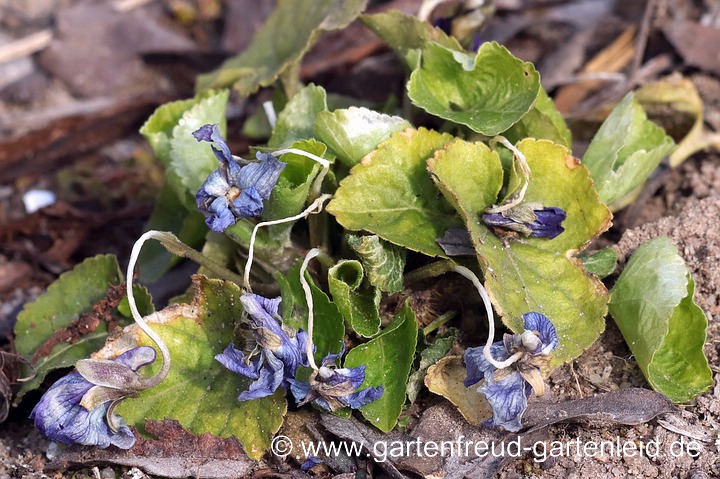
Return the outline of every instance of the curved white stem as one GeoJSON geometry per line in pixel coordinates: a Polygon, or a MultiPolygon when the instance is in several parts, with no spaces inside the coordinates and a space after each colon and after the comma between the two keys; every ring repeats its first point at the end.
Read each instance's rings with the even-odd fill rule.
{"type": "Polygon", "coordinates": [[[493,341],[495,332],[494,321],[494,316],[489,296],[487,292],[475,274],[467,268],[459,265],[454,265],[453,270],[471,281],[479,293],[484,303],[488,320],[488,337],[485,345],[483,348],[483,354],[487,361],[498,369],[506,368],[515,362],[522,356],[522,352],[513,355],[503,361],[496,361],[492,355],[491,348],[493,341]]]}
{"type": "Polygon", "coordinates": [[[305,273],[308,267],[309,261],[317,256],[322,252],[317,248],[313,248],[307,253],[300,269],[300,280],[305,296],[308,308],[308,318],[307,329],[308,339],[306,343],[306,352],[310,366],[315,371],[320,371],[314,359],[314,345],[313,341],[314,321],[314,305],[310,286],[305,278],[305,273]]]}
{"type": "Polygon", "coordinates": [[[273,104],[271,100],[269,100],[262,103],[262,106],[266,114],[269,123],[272,129],[274,129],[276,125],[277,121],[277,117],[275,109],[273,104]]]}
{"type": "Polygon", "coordinates": [[[312,187],[312,191],[315,196],[319,196],[322,183],[330,168],[330,162],[327,160],[311,153],[295,148],[286,148],[273,152],[273,155],[280,156],[287,153],[291,153],[306,157],[320,164],[323,168],[314,181],[312,187]]]}
{"type": "Polygon", "coordinates": [[[244,269],[243,282],[244,287],[247,292],[252,292],[249,277],[254,255],[254,245],[259,228],[265,226],[270,226],[298,220],[304,218],[305,218],[311,214],[318,214],[322,209],[323,203],[333,196],[329,194],[324,194],[319,197],[307,208],[302,212],[294,216],[270,221],[261,222],[256,224],[251,235],[247,261],[244,269]]]}
{"type": "Polygon", "coordinates": [[[143,234],[135,243],[132,249],[128,265],[126,279],[128,301],[133,318],[137,324],[159,348],[162,357],[163,363],[161,368],[155,376],[142,381],[143,386],[146,388],[152,387],[160,383],[167,375],[170,369],[171,363],[170,353],[166,345],[157,333],[150,328],[139,313],[133,293],[133,277],[135,267],[142,245],[149,239],[158,237],[165,233],[158,231],[152,230],[143,234]]]}
{"type": "Polygon", "coordinates": [[[522,152],[521,152],[504,137],[500,136],[496,136],[489,142],[492,148],[496,143],[500,143],[511,151],[516,159],[524,178],[524,183],[520,191],[514,199],[508,203],[490,208],[486,209],[486,213],[497,214],[511,209],[520,204],[524,200],[525,194],[529,184],[531,172],[526,158],[522,152]]]}

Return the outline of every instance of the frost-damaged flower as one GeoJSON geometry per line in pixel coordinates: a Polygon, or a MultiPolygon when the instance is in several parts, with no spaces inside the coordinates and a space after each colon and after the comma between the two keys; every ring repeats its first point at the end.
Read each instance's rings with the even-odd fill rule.
{"type": "Polygon", "coordinates": [[[271,154],[258,152],[256,157],[259,161],[241,167],[232,155],[224,139],[219,131],[218,124],[213,125],[205,125],[192,134],[197,140],[211,142],[211,148],[221,164],[219,168],[210,174],[197,193],[196,198],[197,207],[206,217],[206,223],[214,232],[222,232],[241,218],[260,216],[263,210],[263,201],[268,199],[286,163],[280,161],[271,154]]]}
{"type": "Polygon", "coordinates": [[[135,442],[135,437],[122,418],[114,413],[114,409],[121,400],[127,397],[135,397],[139,392],[147,387],[141,375],[137,373],[138,369],[155,361],[156,354],[154,348],[147,346],[141,346],[125,352],[113,360],[88,359],[79,361],[76,365],[77,370],[62,378],[52,385],[32,411],[30,417],[40,432],[51,440],[65,444],[75,443],[98,446],[104,448],[113,445],[123,449],[129,449],[135,442]]]}
{"type": "Polygon", "coordinates": [[[256,345],[255,349],[248,357],[232,343],[220,354],[216,355],[215,359],[228,369],[238,374],[254,380],[247,391],[243,391],[237,399],[241,401],[251,400],[271,395],[280,387],[289,388],[288,380],[294,378],[299,365],[307,366],[307,359],[303,353],[306,347],[307,333],[301,329],[297,333],[281,324],[281,320],[278,314],[278,307],[282,298],[269,299],[246,292],[240,299],[248,316],[247,324],[252,332],[256,345]],[[258,354],[255,359],[251,360],[253,354],[258,354]]]}
{"type": "Polygon", "coordinates": [[[555,207],[544,207],[538,203],[525,203],[500,213],[486,213],[482,215],[482,219],[485,224],[495,228],[513,231],[528,236],[554,238],[563,232],[562,222],[566,219],[566,213],[562,209],[555,207]]]}
{"type": "Polygon", "coordinates": [[[484,394],[493,411],[493,417],[484,423],[489,426],[501,426],[509,431],[518,431],[521,427],[522,416],[527,407],[530,394],[534,389],[538,396],[544,395],[544,383],[539,369],[549,362],[549,353],[557,347],[558,337],[554,327],[547,317],[539,313],[531,312],[523,315],[525,331],[521,334],[506,334],[502,341],[493,343],[491,347],[492,356],[495,360],[502,361],[514,356],[518,359],[510,366],[499,370],[485,359],[482,347],[470,348],[466,350],[464,358],[467,368],[466,387],[472,386],[484,378],[484,383],[476,390],[484,394]]]}
{"type": "Polygon", "coordinates": [[[336,364],[337,359],[342,356],[345,350],[344,345],[338,354],[330,354],[324,358],[319,369],[311,374],[308,382],[290,379],[291,390],[299,406],[312,402],[329,411],[335,411],[344,407],[349,407],[353,409],[357,409],[368,403],[378,399],[383,394],[384,386],[370,387],[361,390],[357,390],[365,380],[365,372],[366,366],[362,365],[354,368],[338,368],[336,364]]]}

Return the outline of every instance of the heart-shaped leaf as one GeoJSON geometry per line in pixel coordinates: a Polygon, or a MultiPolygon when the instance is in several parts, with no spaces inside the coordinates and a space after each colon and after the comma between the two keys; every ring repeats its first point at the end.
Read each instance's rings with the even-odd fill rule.
{"type": "Polygon", "coordinates": [[[416,130],[409,129],[393,134],[390,139],[382,143],[351,170],[351,174],[342,181],[327,209],[346,229],[369,231],[394,244],[432,256],[445,256],[442,250],[435,241],[450,227],[458,226],[460,222],[454,210],[438,193],[426,171],[425,161],[452,139],[450,135],[422,129],[416,130]]]}
{"type": "Polygon", "coordinates": [[[485,277],[485,284],[497,312],[503,316],[503,322],[515,332],[523,332],[523,313],[534,311],[546,315],[553,323],[560,339],[559,348],[552,354],[556,363],[570,360],[581,354],[598,336],[603,329],[608,297],[606,289],[596,277],[587,275],[580,263],[573,255],[595,237],[609,227],[611,215],[594,192],[588,171],[561,146],[551,142],[527,139],[516,145],[526,158],[533,175],[525,196],[526,202],[539,202],[547,206],[559,207],[568,214],[563,224],[565,231],[554,239],[529,237],[502,239],[479,220],[482,213],[495,202],[495,195],[502,183],[502,170],[498,156],[483,144],[455,140],[428,162],[428,167],[443,194],[455,205],[465,221],[485,277]]]}
{"type": "MultiPolygon", "coordinates": [[[[40,296],[34,301],[25,305],[18,317],[15,327],[15,346],[18,353],[30,362],[38,350],[59,331],[70,326],[84,314],[89,312],[95,304],[107,297],[109,285],[119,285],[124,280],[117,261],[114,255],[101,255],[84,260],[70,271],[64,273],[40,296]]],[[[107,324],[101,320],[94,331],[88,333],[84,331],[73,333],[66,339],[52,345],[51,349],[38,357],[33,366],[34,372],[28,367],[24,368],[22,374],[27,377],[32,376],[31,380],[21,383],[16,398],[16,404],[28,392],[40,386],[47,374],[56,369],[71,367],[77,360],[85,358],[102,346],[107,336],[107,324]]]]}
{"type": "Polygon", "coordinates": [[[533,107],[540,90],[539,74],[531,63],[523,62],[515,57],[504,47],[492,42],[481,45],[475,57],[432,43],[423,50],[421,66],[413,71],[408,84],[408,94],[414,104],[432,114],[453,122],[465,125],[475,131],[488,136],[494,136],[505,131],[520,120],[533,107]]]}
{"type": "MultiPolygon", "coordinates": [[[[177,419],[181,425],[194,434],[210,433],[222,437],[236,436],[242,443],[249,456],[258,460],[269,447],[271,439],[280,427],[287,408],[285,391],[281,388],[272,396],[250,401],[237,401],[238,394],[249,387],[250,380],[228,370],[213,358],[234,340],[236,324],[243,315],[240,288],[232,282],[208,279],[198,275],[194,279],[195,297],[192,304],[173,305],[145,319],[167,344],[171,354],[172,366],[169,374],[162,383],[141,393],[139,397],[126,399],[115,409],[130,424],[143,432],[146,419],[162,420],[167,417],[177,419]]],[[[95,355],[109,360],[128,349],[142,345],[155,346],[136,325],[132,325],[95,355]]],[[[147,368],[152,373],[160,368],[161,358],[147,368]]]]}

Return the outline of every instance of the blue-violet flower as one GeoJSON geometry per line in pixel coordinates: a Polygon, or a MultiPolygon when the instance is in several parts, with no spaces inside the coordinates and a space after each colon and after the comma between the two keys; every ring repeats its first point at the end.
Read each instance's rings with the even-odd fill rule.
{"type": "Polygon", "coordinates": [[[282,298],[269,299],[250,293],[246,293],[240,298],[248,317],[246,325],[251,331],[256,344],[255,350],[247,356],[232,343],[220,354],[216,355],[215,359],[228,369],[238,374],[254,380],[247,391],[243,391],[237,399],[241,401],[251,400],[271,395],[280,387],[289,388],[288,380],[294,378],[299,365],[308,366],[307,359],[304,353],[308,335],[304,330],[295,331],[284,326],[278,314],[278,308],[282,298]],[[257,353],[257,357],[252,361],[251,357],[257,353]]]}
{"type": "Polygon", "coordinates": [[[260,216],[263,210],[263,201],[268,199],[286,163],[280,161],[271,154],[258,152],[256,157],[259,161],[241,167],[231,153],[227,144],[221,134],[217,124],[202,126],[192,134],[197,140],[211,142],[211,148],[221,164],[219,168],[210,174],[196,194],[197,207],[206,217],[206,223],[212,231],[222,232],[241,218],[260,216]]]}
{"type": "Polygon", "coordinates": [[[333,411],[346,407],[357,409],[368,403],[380,398],[384,390],[383,386],[365,388],[361,390],[356,390],[364,383],[366,364],[353,368],[339,368],[335,365],[337,360],[345,352],[344,344],[342,350],[336,354],[330,354],[324,358],[319,369],[311,374],[308,382],[290,379],[291,392],[300,406],[312,402],[326,410],[333,411]]]}
{"type": "Polygon", "coordinates": [[[562,222],[566,219],[566,213],[561,208],[553,207],[544,207],[537,203],[524,203],[501,213],[486,213],[482,215],[482,221],[498,231],[507,230],[519,233],[526,236],[543,237],[551,239],[554,238],[563,232],[562,222]]]}
{"type": "Polygon", "coordinates": [[[509,431],[520,431],[522,416],[527,408],[529,395],[534,390],[538,396],[544,395],[544,383],[539,369],[550,361],[549,353],[557,347],[558,337],[554,327],[547,317],[539,313],[531,312],[523,315],[525,331],[521,334],[506,334],[502,340],[491,344],[492,357],[498,361],[503,361],[516,354],[520,357],[511,366],[499,370],[485,359],[482,347],[470,348],[466,350],[464,358],[467,368],[466,387],[476,384],[484,378],[485,382],[476,390],[484,394],[493,411],[493,417],[484,423],[489,426],[500,426],[509,431]]]}
{"type": "Polygon", "coordinates": [[[79,361],[76,366],[77,370],[62,378],[52,385],[32,411],[30,417],[39,431],[53,441],[69,445],[75,443],[106,448],[111,445],[124,449],[130,449],[136,440],[132,432],[121,417],[113,413],[115,408],[123,398],[136,396],[145,387],[142,376],[137,373],[139,368],[154,362],[156,355],[155,350],[148,346],[141,346],[125,352],[113,360],[88,359],[79,361]]]}

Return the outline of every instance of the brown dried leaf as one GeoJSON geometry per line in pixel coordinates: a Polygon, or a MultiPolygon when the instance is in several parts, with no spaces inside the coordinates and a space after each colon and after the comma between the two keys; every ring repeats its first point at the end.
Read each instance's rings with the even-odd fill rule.
{"type": "Polygon", "coordinates": [[[249,459],[238,439],[233,436],[224,439],[207,433],[197,436],[190,433],[175,420],[167,418],[163,421],[146,420],[146,430],[158,439],[138,439],[135,445],[129,450],[122,450],[112,447],[107,449],[89,448],[73,446],[48,465],[49,470],[65,470],[69,467],[85,467],[100,465],[116,464],[141,468],[148,474],[171,478],[193,477],[198,478],[231,479],[249,476],[257,465],[255,461],[249,459]]]}
{"type": "Polygon", "coordinates": [[[720,57],[718,53],[720,49],[720,30],[709,26],[705,26],[685,19],[676,19],[663,27],[663,32],[687,64],[720,75],[720,57]]]}
{"type": "Polygon", "coordinates": [[[431,392],[443,396],[456,406],[465,419],[472,425],[479,426],[492,415],[491,409],[484,396],[476,391],[478,386],[465,387],[464,382],[467,373],[461,356],[450,356],[442,359],[429,368],[425,380],[425,384],[431,392]]]}

